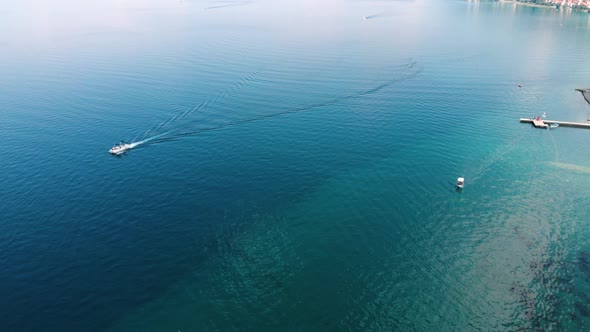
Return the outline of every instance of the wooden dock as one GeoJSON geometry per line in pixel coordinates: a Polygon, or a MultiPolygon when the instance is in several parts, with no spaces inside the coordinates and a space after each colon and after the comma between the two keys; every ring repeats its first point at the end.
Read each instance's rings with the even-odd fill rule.
{"type": "Polygon", "coordinates": [[[520,122],[523,123],[532,123],[535,127],[540,128],[546,128],[551,124],[559,124],[559,126],[569,127],[584,128],[590,129],[590,123],[570,122],[566,121],[544,120],[545,119],[538,120],[534,118],[533,119],[527,118],[520,118],[520,122]]]}

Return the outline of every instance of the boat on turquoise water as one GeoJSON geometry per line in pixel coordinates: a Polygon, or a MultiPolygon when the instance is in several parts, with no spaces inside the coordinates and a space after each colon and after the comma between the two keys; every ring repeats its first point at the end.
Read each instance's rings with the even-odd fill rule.
{"type": "Polygon", "coordinates": [[[559,124],[555,123],[551,124],[547,127],[550,129],[556,128],[559,127],[559,124]]]}
{"type": "Polygon", "coordinates": [[[464,181],[465,181],[463,177],[459,177],[457,180],[457,188],[462,189],[464,186],[464,181]]]}
{"type": "Polygon", "coordinates": [[[119,155],[124,153],[133,147],[134,145],[122,142],[118,144],[115,144],[108,152],[114,155],[119,155]]]}

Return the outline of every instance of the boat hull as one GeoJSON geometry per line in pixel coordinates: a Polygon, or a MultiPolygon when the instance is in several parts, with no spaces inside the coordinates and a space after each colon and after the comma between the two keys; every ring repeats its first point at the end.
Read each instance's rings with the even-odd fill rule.
{"type": "Polygon", "coordinates": [[[462,189],[464,186],[464,181],[465,181],[463,177],[459,177],[457,180],[457,184],[456,184],[458,189],[462,189]]]}
{"type": "Polygon", "coordinates": [[[118,146],[114,147],[109,150],[109,153],[115,155],[120,155],[126,152],[132,148],[133,146],[129,144],[128,145],[118,146]]]}
{"type": "Polygon", "coordinates": [[[119,151],[109,151],[110,154],[116,155],[120,155],[126,152],[128,150],[121,150],[119,151]]]}

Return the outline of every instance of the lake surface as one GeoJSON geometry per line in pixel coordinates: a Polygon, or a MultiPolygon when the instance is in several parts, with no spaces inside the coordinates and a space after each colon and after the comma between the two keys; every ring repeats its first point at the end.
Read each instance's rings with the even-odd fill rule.
{"type": "Polygon", "coordinates": [[[590,88],[590,15],[505,4],[450,1],[114,1],[80,4],[61,0],[50,4],[40,1],[4,4],[0,10],[0,217],[0,331],[328,331],[589,330],[590,319],[590,131],[570,128],[538,130],[517,120],[546,113],[549,119],[584,122],[590,115],[590,107],[574,88],[590,88]],[[120,139],[145,142],[119,158],[106,151],[120,139]],[[467,178],[464,190],[457,193],[453,183],[459,175],[467,178]]]}

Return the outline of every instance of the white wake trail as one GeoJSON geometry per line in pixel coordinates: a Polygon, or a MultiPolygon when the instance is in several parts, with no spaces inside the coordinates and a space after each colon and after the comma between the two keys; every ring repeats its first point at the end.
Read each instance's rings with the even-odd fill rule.
{"type": "Polygon", "coordinates": [[[131,149],[144,144],[148,143],[153,140],[163,136],[171,132],[172,131],[167,131],[167,132],[144,139],[140,141],[129,143],[129,149],[131,149]]]}

